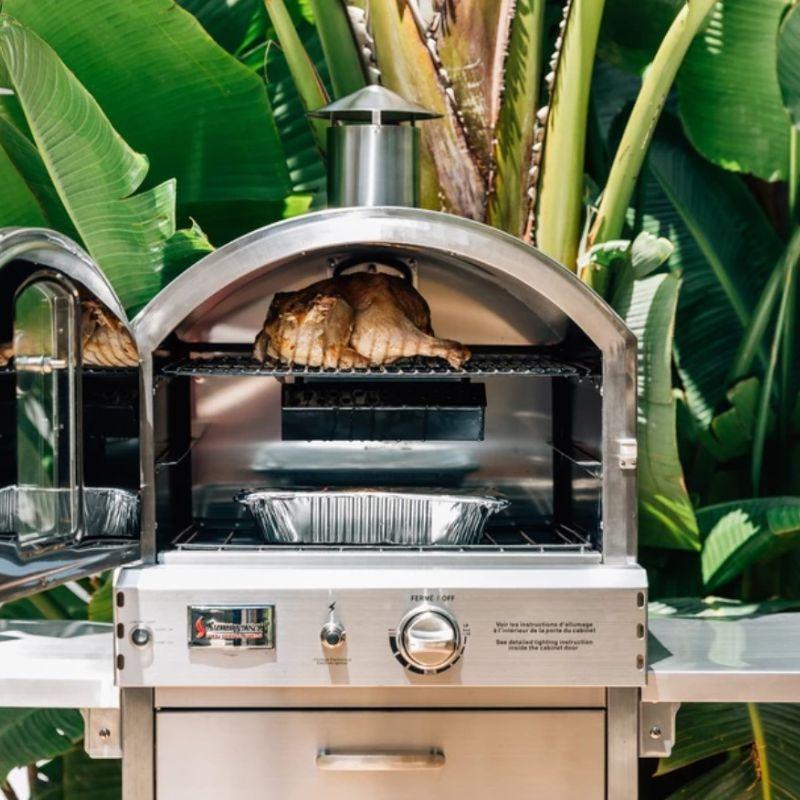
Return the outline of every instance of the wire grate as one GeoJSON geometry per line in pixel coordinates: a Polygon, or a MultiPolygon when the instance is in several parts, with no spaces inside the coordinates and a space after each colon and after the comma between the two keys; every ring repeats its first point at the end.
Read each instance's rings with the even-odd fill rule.
{"type": "Polygon", "coordinates": [[[248,524],[234,523],[228,526],[220,526],[217,519],[213,525],[207,525],[201,519],[179,533],[172,542],[172,546],[178,550],[199,551],[250,550],[299,550],[348,551],[366,550],[377,551],[439,551],[460,552],[485,551],[504,552],[509,551],[548,552],[587,554],[597,552],[587,535],[564,525],[533,528],[503,528],[485,532],[480,542],[474,545],[365,545],[361,544],[325,545],[276,544],[265,543],[261,535],[248,524]]]}
{"type": "Polygon", "coordinates": [[[223,376],[260,376],[367,377],[371,378],[380,377],[411,376],[420,378],[448,376],[523,375],[582,377],[592,374],[590,367],[582,363],[572,361],[560,354],[541,348],[525,348],[502,350],[490,348],[476,348],[471,359],[460,368],[454,368],[442,359],[421,357],[402,359],[388,365],[365,368],[346,368],[328,369],[295,364],[285,364],[269,359],[263,364],[242,353],[226,353],[185,358],[162,367],[161,372],[168,375],[223,376]]]}

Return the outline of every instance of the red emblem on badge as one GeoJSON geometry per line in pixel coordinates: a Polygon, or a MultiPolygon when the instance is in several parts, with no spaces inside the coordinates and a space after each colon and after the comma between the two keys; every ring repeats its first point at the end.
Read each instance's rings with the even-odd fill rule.
{"type": "Polygon", "coordinates": [[[205,626],[204,617],[201,616],[196,619],[195,624],[196,638],[201,639],[206,638],[206,628],[205,626]]]}

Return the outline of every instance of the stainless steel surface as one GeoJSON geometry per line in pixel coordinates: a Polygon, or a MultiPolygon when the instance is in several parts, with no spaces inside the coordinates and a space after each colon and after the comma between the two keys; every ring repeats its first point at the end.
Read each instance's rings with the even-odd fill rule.
{"type": "Polygon", "coordinates": [[[605,709],[606,691],[603,687],[481,687],[447,686],[365,687],[336,687],[334,691],[329,687],[164,687],[155,689],[155,703],[158,708],[233,709],[366,709],[430,709],[461,708],[510,709],[605,709]]]}
{"type": "Polygon", "coordinates": [[[126,327],[130,329],[128,318],[117,296],[110,283],[98,266],[82,248],[69,238],[55,231],[41,228],[17,228],[0,228],[0,270],[11,262],[17,260],[28,262],[32,265],[46,266],[58,271],[82,285],[89,293],[103,303],[126,327]]]}
{"type": "Polygon", "coordinates": [[[273,650],[275,646],[275,607],[271,605],[190,605],[188,609],[188,647],[193,648],[235,648],[249,650],[273,650]]]}
{"type": "Polygon", "coordinates": [[[418,668],[426,674],[432,674],[447,668],[461,655],[462,647],[461,629],[456,619],[443,608],[432,606],[422,606],[413,609],[405,616],[398,627],[398,635],[396,639],[399,657],[409,666],[418,668]]]}
{"type": "Polygon", "coordinates": [[[79,319],[77,293],[74,285],[52,272],[37,272],[17,290],[14,300],[14,318],[17,478],[20,489],[14,511],[12,530],[22,551],[63,547],[78,540],[82,534],[79,481],[82,477],[82,426],[79,319]]]}
{"type": "MultiPolygon", "coordinates": [[[[152,689],[122,689],[120,696],[120,704],[122,720],[122,800],[156,800],[155,775],[155,715],[152,689]]],[[[158,800],[168,800],[188,796],[179,791],[174,794],[161,795],[158,800]]]]}
{"type": "Polygon", "coordinates": [[[316,768],[329,771],[352,772],[398,772],[439,769],[445,766],[446,760],[445,754],[435,749],[417,751],[396,751],[374,752],[369,751],[357,752],[324,750],[316,756],[316,768]]]}
{"type": "Polygon", "coordinates": [[[329,650],[335,650],[345,646],[347,637],[345,628],[342,624],[334,621],[329,621],[324,624],[320,632],[320,640],[323,647],[329,650]]]}
{"type": "Polygon", "coordinates": [[[687,618],[651,615],[648,649],[648,669],[647,684],[642,691],[642,700],[649,703],[692,702],[800,702],[800,613],[783,613],[734,619],[714,618],[687,618]]]}
{"type": "Polygon", "coordinates": [[[605,761],[604,720],[603,711],[436,711],[428,712],[288,712],[266,711],[236,712],[158,712],[157,717],[157,784],[159,800],[188,797],[198,800],[218,800],[219,796],[258,797],[267,791],[282,800],[307,800],[316,796],[328,800],[406,800],[416,798],[459,800],[493,796],[516,800],[538,797],[554,800],[604,800],[605,761]],[[446,755],[446,762],[440,768],[408,771],[344,772],[314,768],[315,759],[323,752],[401,751],[415,753],[434,749],[446,755]]]}
{"type": "Polygon", "coordinates": [[[274,490],[265,489],[242,492],[235,499],[248,508],[266,542],[322,544],[405,545],[469,545],[479,541],[489,516],[509,506],[508,501],[490,496],[430,490],[357,489],[345,490],[274,490]]]}
{"type": "MultiPolygon", "coordinates": [[[[0,600],[7,601],[33,592],[42,590],[135,560],[138,555],[138,541],[108,540],[101,543],[87,542],[67,548],[29,554],[22,558],[13,541],[0,536],[0,600]]],[[[20,276],[19,281],[27,280],[42,267],[55,271],[101,302],[130,330],[128,319],[110,284],[94,261],[76,244],[62,235],[50,230],[27,228],[7,228],[0,230],[0,270],[22,266],[19,272],[11,274],[20,276]]],[[[0,318],[11,319],[13,293],[8,293],[0,307],[0,318]]]]}
{"type": "Polygon", "coordinates": [[[638,796],[639,765],[638,752],[639,730],[639,691],[635,689],[609,688],[607,692],[606,731],[607,762],[606,795],[607,800],[637,800],[638,796]]]}
{"type": "Polygon", "coordinates": [[[121,719],[119,707],[110,709],[104,708],[81,709],[84,722],[84,729],[83,746],[86,753],[93,759],[116,759],[122,757],[122,742],[121,719]]]}
{"type": "Polygon", "coordinates": [[[417,206],[419,202],[419,149],[420,133],[415,127],[380,124],[330,126],[327,133],[328,155],[328,204],[332,207],[367,206],[417,206]]]}
{"type": "Polygon", "coordinates": [[[109,624],[89,623],[81,621],[28,621],[0,620],[0,707],[79,708],[116,708],[119,704],[119,694],[114,682],[113,627],[109,624]]]}
{"type": "MultiPolygon", "coordinates": [[[[81,486],[77,492],[81,513],[78,531],[82,539],[138,538],[139,526],[139,497],[133,492],[118,488],[81,486]]],[[[67,516],[72,500],[72,489],[48,489],[29,487],[12,486],[0,488],[0,533],[15,532],[15,522],[26,518],[31,526],[43,516],[48,520],[58,516],[67,516]]],[[[45,529],[43,524],[38,530],[45,529]]]]}
{"type": "Polygon", "coordinates": [[[676,716],[681,704],[677,703],[641,703],[639,714],[639,753],[640,757],[663,758],[670,756],[676,739],[676,716]]]}
{"type": "Polygon", "coordinates": [[[394,123],[439,118],[440,114],[411,101],[380,85],[369,85],[308,113],[311,117],[327,119],[332,121],[371,122],[378,124],[379,122],[394,123]]]}
{"type": "MultiPolygon", "coordinates": [[[[561,341],[569,319],[574,319],[603,354],[602,487],[604,514],[603,557],[610,563],[627,563],[635,554],[635,478],[632,471],[620,469],[616,441],[635,436],[635,354],[633,338],[614,314],[570,273],[518,241],[473,222],[415,209],[362,208],[323,212],[254,232],[215,252],[176,279],[137,318],[135,325],[140,353],[150,352],[173,330],[192,341],[246,341],[260,325],[269,293],[290,289],[326,274],[327,259],[347,253],[376,254],[378,250],[399,257],[418,258],[421,290],[429,276],[435,276],[443,291],[433,306],[437,332],[457,339],[461,328],[493,319],[487,330],[489,343],[532,344],[528,331],[538,330],[534,343],[561,341]],[[243,310],[245,302],[252,320],[242,333],[227,325],[231,315],[243,310]],[[255,295],[248,293],[257,280],[261,287],[255,295]],[[436,319],[444,312],[445,325],[436,319]]],[[[203,463],[226,469],[227,453],[253,452],[268,417],[264,412],[264,399],[271,390],[241,383],[249,378],[214,379],[214,386],[196,386],[198,408],[213,396],[219,422],[207,431],[195,452],[196,477],[204,472],[203,463]],[[250,442],[242,441],[234,448],[224,447],[224,438],[235,432],[222,422],[222,406],[236,397],[237,415],[242,408],[253,409],[239,427],[250,434],[250,442]]],[[[153,413],[146,395],[143,406],[143,450],[151,449],[153,413]]],[[[152,562],[157,555],[151,526],[152,510],[144,508],[145,553],[152,562]]],[[[547,437],[525,436],[525,447],[541,446],[547,437]]],[[[151,484],[148,464],[143,463],[145,487],[151,484]]],[[[521,442],[518,429],[512,441],[521,442]]]]}
{"type": "Polygon", "coordinates": [[[471,566],[427,567],[424,553],[404,565],[403,558],[366,567],[357,559],[348,567],[348,554],[337,554],[338,563],[314,566],[308,559],[272,559],[272,565],[251,557],[248,564],[228,565],[213,557],[205,566],[197,563],[122,570],[116,584],[125,601],[117,610],[117,622],[148,625],[155,633],[152,647],[143,652],[124,638],[117,641],[117,652],[124,656],[124,668],[116,672],[120,686],[339,687],[354,686],[639,686],[645,681],[643,628],[646,611],[639,603],[644,594],[645,574],[639,567],[527,568],[471,566]],[[422,603],[439,606],[457,618],[466,643],[463,657],[449,669],[436,674],[419,674],[403,668],[392,652],[390,641],[405,614],[422,603]],[[248,651],[187,648],[186,637],[187,606],[246,605],[267,603],[275,605],[275,650],[248,651]],[[321,647],[319,627],[330,618],[331,608],[348,631],[346,652],[329,654],[321,647]]]}

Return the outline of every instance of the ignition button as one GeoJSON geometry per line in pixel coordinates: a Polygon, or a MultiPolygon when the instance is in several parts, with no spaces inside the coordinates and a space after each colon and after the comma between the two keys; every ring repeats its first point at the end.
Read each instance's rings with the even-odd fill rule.
{"type": "Polygon", "coordinates": [[[344,628],[340,623],[332,622],[328,622],[322,628],[320,634],[321,644],[328,649],[335,649],[343,645],[346,640],[346,632],[344,628]]]}
{"type": "Polygon", "coordinates": [[[140,625],[133,628],[130,634],[131,642],[138,647],[143,647],[147,645],[151,642],[152,634],[151,630],[147,626],[140,625]]]}

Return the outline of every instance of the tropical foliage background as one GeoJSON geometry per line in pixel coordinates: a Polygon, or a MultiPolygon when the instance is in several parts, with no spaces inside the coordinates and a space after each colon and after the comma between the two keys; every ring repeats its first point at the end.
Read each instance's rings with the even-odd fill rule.
{"type": "MultiPolygon", "coordinates": [[[[83,243],[110,277],[127,309],[133,314],[175,274],[212,249],[253,228],[325,205],[325,124],[306,120],[303,111],[376,81],[443,114],[423,130],[423,205],[479,219],[524,238],[573,269],[611,303],[639,336],[640,556],[650,573],[652,613],[733,618],[800,607],[800,366],[797,323],[800,167],[800,10],[789,0],[514,0],[72,0],[68,10],[57,0],[3,0],[0,21],[0,225],[53,226],[83,243]]],[[[688,705],[680,712],[678,744],[671,758],[643,764],[643,798],[800,798],[800,708],[751,706],[688,705]]],[[[116,762],[92,762],[82,755],[78,712],[0,710],[0,775],[26,765],[36,798],[114,798],[120,793],[116,762]]],[[[96,578],[0,607],[2,618],[111,618],[108,581],[96,578]]]]}

